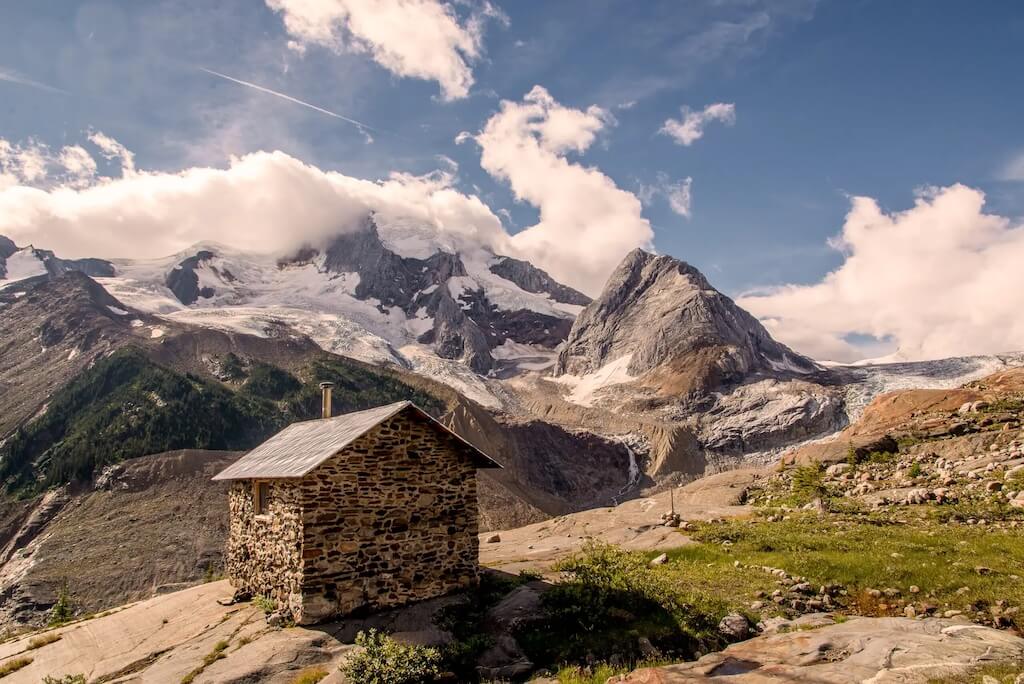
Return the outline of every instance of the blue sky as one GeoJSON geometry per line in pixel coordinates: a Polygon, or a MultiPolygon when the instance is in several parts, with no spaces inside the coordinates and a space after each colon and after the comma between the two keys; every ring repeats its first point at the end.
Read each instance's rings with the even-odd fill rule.
{"type": "Polygon", "coordinates": [[[538,221],[538,207],[514,199],[508,181],[484,170],[478,145],[454,143],[460,131],[479,132],[504,100],[518,102],[537,84],[565,107],[583,110],[596,105],[608,116],[594,143],[566,158],[598,169],[622,189],[645,197],[658,184],[692,178],[690,217],[672,211],[664,194],[655,193],[642,210],[654,230],[654,247],[701,267],[717,287],[733,295],[767,286],[815,283],[844,263],[844,255],[826,243],[841,232],[853,196],[871,196],[885,212],[909,209],[919,188],[961,183],[986,193],[985,210],[1016,220],[1024,211],[1024,185],[1008,170],[1024,151],[1024,92],[1019,83],[1024,56],[1024,12],[1016,2],[761,0],[497,2],[493,11],[466,1],[452,9],[464,26],[474,16],[482,22],[480,55],[467,61],[474,79],[465,97],[446,98],[436,79],[401,76],[367,54],[308,44],[302,53],[290,47],[283,13],[253,0],[65,1],[54,3],[5,3],[0,14],[0,107],[0,137],[14,142],[32,138],[55,147],[77,141],[89,130],[100,130],[133,150],[138,168],[172,172],[196,165],[225,166],[228,156],[276,149],[323,169],[372,180],[396,171],[420,174],[446,167],[439,154],[458,162],[458,188],[509,214],[505,226],[511,233],[538,221]],[[715,102],[735,105],[735,123],[708,122],[700,139],[685,147],[658,131],[668,118],[680,118],[683,105],[698,110],[715,102]],[[378,128],[370,136],[343,121],[205,73],[203,67],[279,91],[378,128]]]}

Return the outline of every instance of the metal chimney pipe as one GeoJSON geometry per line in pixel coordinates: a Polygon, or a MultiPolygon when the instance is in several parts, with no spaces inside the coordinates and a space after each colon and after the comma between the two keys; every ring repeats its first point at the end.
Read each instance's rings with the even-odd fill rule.
{"type": "Polygon", "coordinates": [[[322,391],[322,417],[326,419],[331,417],[332,413],[332,389],[335,383],[329,382],[322,382],[318,384],[322,391]]]}

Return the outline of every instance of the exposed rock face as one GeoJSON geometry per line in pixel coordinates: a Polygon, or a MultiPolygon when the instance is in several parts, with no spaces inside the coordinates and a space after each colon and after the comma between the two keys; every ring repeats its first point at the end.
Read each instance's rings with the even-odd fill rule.
{"type": "Polygon", "coordinates": [[[5,278],[7,273],[6,264],[6,259],[18,251],[17,246],[10,239],[0,235],[0,279],[5,278]]]}
{"type": "MultiPolygon", "coordinates": [[[[585,375],[629,354],[628,373],[635,378],[657,368],[667,368],[682,390],[703,390],[741,379],[756,371],[796,374],[816,371],[815,364],[775,341],[757,320],[711,286],[703,275],[689,264],[667,256],[657,256],[638,249],[630,253],[610,278],[602,294],[578,316],[556,364],[555,375],[585,375]]],[[[664,376],[660,381],[668,389],[664,376]]]]}
{"type": "Polygon", "coordinates": [[[497,261],[490,265],[490,271],[516,284],[527,292],[548,294],[556,301],[574,305],[585,306],[591,303],[591,298],[577,291],[554,280],[547,272],[534,266],[528,262],[508,257],[498,257],[497,261]]]}
{"type": "Polygon", "coordinates": [[[254,514],[252,481],[234,482],[230,492],[230,530],[226,569],[234,585],[246,593],[268,595],[303,624],[317,622],[364,607],[385,608],[439,596],[474,585],[478,578],[478,539],[475,464],[465,452],[431,425],[407,411],[387,420],[301,479],[270,481],[266,515],[254,514]]]}
{"type": "Polygon", "coordinates": [[[54,490],[26,502],[1,501],[6,541],[0,572],[0,624],[8,626],[20,624],[43,625],[65,579],[78,611],[97,612],[122,603],[148,597],[159,586],[184,582],[195,583],[220,572],[227,525],[226,486],[209,478],[239,457],[240,453],[185,450],[132,459],[106,469],[93,485],[54,490]]]}
{"type": "MultiPolygon", "coordinates": [[[[184,305],[192,304],[200,298],[211,298],[215,293],[214,289],[208,286],[200,287],[197,270],[200,265],[204,265],[214,258],[214,253],[208,250],[202,250],[179,263],[171,272],[167,274],[165,284],[184,305]]],[[[227,278],[231,279],[230,273],[226,273],[227,278]]]]}
{"type": "Polygon", "coordinates": [[[15,426],[43,406],[50,394],[88,366],[95,358],[121,346],[132,337],[131,316],[127,308],[82,272],[70,271],[57,277],[39,282],[27,281],[12,284],[0,291],[0,436],[5,435],[15,426]]]}

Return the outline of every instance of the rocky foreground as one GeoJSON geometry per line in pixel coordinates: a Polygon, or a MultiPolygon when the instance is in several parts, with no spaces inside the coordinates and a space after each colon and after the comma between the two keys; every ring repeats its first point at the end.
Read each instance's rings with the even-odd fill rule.
{"type": "Polygon", "coordinates": [[[1024,602],[1024,508],[1019,504],[1024,485],[1024,371],[1011,371],[953,390],[899,393],[878,398],[857,422],[831,441],[811,444],[787,455],[778,467],[729,471],[613,507],[585,511],[510,530],[481,533],[481,561],[492,568],[479,591],[310,629],[290,627],[254,603],[222,605],[231,592],[226,582],[210,582],[0,643],[0,667],[10,682],[37,682],[48,676],[82,675],[89,682],[292,682],[315,667],[330,682],[344,681],[338,667],[353,652],[356,633],[373,627],[392,634],[397,641],[435,646],[451,656],[449,681],[522,681],[530,677],[551,679],[561,663],[572,663],[592,682],[602,666],[621,681],[856,682],[1012,682],[1024,669],[1024,639],[1020,637],[1024,602]],[[643,661],[678,664],[637,668],[643,661]]]}

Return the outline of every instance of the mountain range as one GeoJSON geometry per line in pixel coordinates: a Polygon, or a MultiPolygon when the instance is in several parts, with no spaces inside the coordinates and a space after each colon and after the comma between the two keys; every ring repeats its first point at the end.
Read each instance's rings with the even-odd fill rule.
{"type": "Polygon", "coordinates": [[[772,460],[785,448],[837,432],[857,416],[873,395],[895,387],[949,387],[1023,361],[1021,354],[882,366],[825,367],[776,342],[762,325],[683,261],[638,250],[628,254],[593,301],[526,261],[478,249],[458,250],[421,225],[380,223],[371,214],[358,230],[288,255],[253,254],[206,242],[165,258],[141,260],[63,259],[52,252],[0,238],[0,547],[0,624],[37,623],[51,604],[83,538],[95,547],[95,569],[76,589],[96,609],[148,595],[154,584],[198,580],[217,569],[220,550],[211,542],[153,555],[154,542],[177,548],[174,525],[207,526],[211,541],[223,530],[215,505],[220,496],[208,479],[210,462],[228,462],[287,424],[318,415],[318,382],[335,382],[334,411],[340,413],[407,398],[414,401],[506,466],[479,477],[482,528],[506,529],[632,498],[722,469],[772,460]],[[100,559],[123,547],[160,560],[144,578],[100,559]],[[183,498],[206,503],[172,516],[152,502],[183,498]],[[113,522],[111,516],[148,521],[134,533],[113,522]],[[133,482],[122,496],[111,498],[125,478],[133,482]]]}

